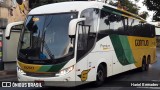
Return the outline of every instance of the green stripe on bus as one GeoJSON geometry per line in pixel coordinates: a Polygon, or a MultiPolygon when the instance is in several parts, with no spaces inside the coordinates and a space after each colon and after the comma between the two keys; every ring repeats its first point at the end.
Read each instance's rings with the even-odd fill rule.
{"type": "Polygon", "coordinates": [[[45,72],[49,71],[49,69],[53,66],[51,65],[44,65],[42,66],[41,66],[39,70],[36,72],[45,72]]]}
{"type": "Polygon", "coordinates": [[[117,35],[110,35],[110,38],[112,43],[115,50],[116,55],[119,61],[122,65],[126,65],[130,64],[135,63],[134,56],[133,58],[132,50],[131,50],[127,36],[117,35]]]}
{"type": "Polygon", "coordinates": [[[49,72],[59,72],[62,68],[68,61],[58,64],[52,66],[48,71],[49,72]]]}
{"type": "Polygon", "coordinates": [[[62,68],[67,62],[63,62],[63,63],[52,65],[43,65],[39,68],[37,72],[57,72],[61,70],[62,68]]]}
{"type": "Polygon", "coordinates": [[[135,63],[135,62],[131,48],[128,40],[128,37],[126,36],[119,35],[120,40],[123,47],[123,49],[125,53],[125,55],[129,63],[130,64],[135,63]]]}
{"type": "Polygon", "coordinates": [[[122,16],[122,14],[118,12],[113,11],[105,8],[102,8],[102,10],[115,14],[122,16]]]}

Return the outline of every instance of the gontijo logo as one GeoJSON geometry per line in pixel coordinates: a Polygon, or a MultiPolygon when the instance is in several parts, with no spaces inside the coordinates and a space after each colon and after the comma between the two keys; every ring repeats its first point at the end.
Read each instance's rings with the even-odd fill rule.
{"type": "Polygon", "coordinates": [[[30,64],[26,64],[18,61],[18,64],[21,69],[27,72],[34,72],[38,71],[38,69],[42,66],[40,65],[36,65],[30,64]]]}
{"type": "Polygon", "coordinates": [[[135,39],[135,46],[149,46],[149,40],[147,40],[135,39]]]}
{"type": "Polygon", "coordinates": [[[32,66],[24,66],[25,71],[26,69],[30,69],[34,70],[34,67],[32,66]]]}

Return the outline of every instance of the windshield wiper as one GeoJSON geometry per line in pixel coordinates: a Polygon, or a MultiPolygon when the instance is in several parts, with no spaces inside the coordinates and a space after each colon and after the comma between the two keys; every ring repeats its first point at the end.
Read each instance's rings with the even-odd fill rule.
{"type": "MultiPolygon", "coordinates": [[[[45,48],[48,54],[52,60],[54,60],[54,56],[50,50],[48,46],[44,40],[43,43],[45,45],[43,45],[45,48]]],[[[42,46],[42,48],[43,48],[43,47],[42,46]]]]}
{"type": "Polygon", "coordinates": [[[45,32],[46,34],[46,29],[50,24],[53,18],[53,15],[52,18],[51,17],[50,21],[43,30],[42,33],[42,41],[41,45],[42,51],[43,53],[43,48],[44,46],[46,50],[51,59],[54,60],[54,53],[53,55],[45,41],[45,34],[46,36],[45,32]]]}

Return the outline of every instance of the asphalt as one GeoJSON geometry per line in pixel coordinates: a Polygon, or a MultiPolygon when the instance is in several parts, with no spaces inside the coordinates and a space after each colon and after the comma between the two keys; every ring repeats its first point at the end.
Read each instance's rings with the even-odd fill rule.
{"type": "Polygon", "coordinates": [[[5,71],[0,71],[0,82],[2,79],[15,77],[17,74],[16,70],[3,70],[5,71]]]}

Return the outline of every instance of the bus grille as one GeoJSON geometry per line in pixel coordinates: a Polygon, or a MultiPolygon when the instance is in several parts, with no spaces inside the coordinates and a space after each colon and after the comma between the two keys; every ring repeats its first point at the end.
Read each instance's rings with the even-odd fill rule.
{"type": "Polygon", "coordinates": [[[38,77],[55,77],[55,74],[57,73],[33,73],[27,72],[26,74],[27,76],[38,77]]]}

